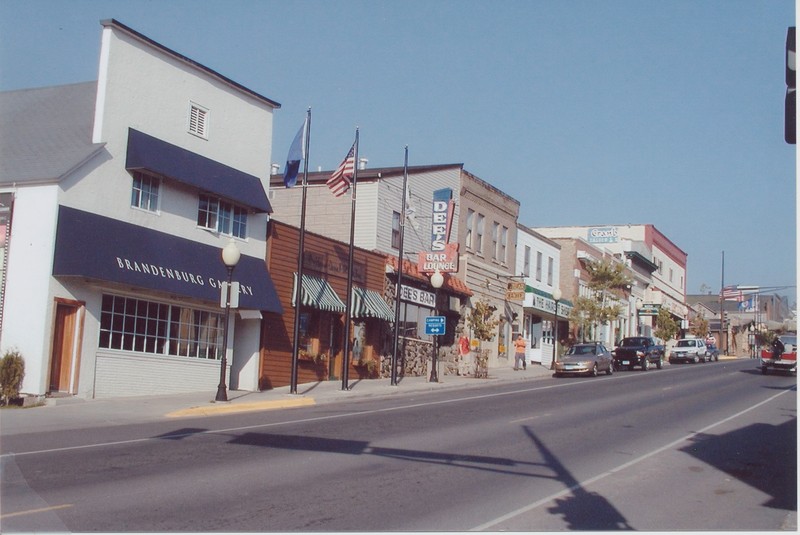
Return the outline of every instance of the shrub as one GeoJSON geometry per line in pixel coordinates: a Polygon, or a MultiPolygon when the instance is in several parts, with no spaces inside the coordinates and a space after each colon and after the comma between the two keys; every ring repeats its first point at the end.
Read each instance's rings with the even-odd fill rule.
{"type": "Polygon", "coordinates": [[[23,357],[18,351],[9,349],[0,361],[0,394],[5,404],[8,405],[11,399],[18,397],[25,373],[25,366],[23,357]]]}

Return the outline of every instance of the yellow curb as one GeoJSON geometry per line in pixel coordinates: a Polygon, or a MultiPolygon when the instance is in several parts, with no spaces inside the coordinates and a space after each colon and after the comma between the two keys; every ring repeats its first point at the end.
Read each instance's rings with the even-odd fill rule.
{"type": "Polygon", "coordinates": [[[167,417],[204,416],[242,412],[248,412],[315,405],[315,398],[299,398],[295,399],[266,401],[246,403],[212,404],[204,406],[193,407],[172,412],[165,415],[167,417]]]}

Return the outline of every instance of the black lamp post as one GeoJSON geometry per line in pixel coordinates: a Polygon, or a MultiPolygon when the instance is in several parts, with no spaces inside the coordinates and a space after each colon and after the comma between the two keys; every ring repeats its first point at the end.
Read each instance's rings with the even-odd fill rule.
{"type": "Polygon", "coordinates": [[[561,288],[555,288],[553,292],[553,298],[555,302],[554,320],[554,341],[553,339],[554,353],[551,368],[553,370],[558,359],[558,308],[559,302],[562,296],[561,288]]]}
{"type": "Polygon", "coordinates": [[[227,394],[226,379],[227,357],[227,348],[231,300],[232,273],[240,258],[241,253],[232,239],[222,250],[222,260],[226,267],[228,275],[227,285],[224,291],[225,311],[223,330],[223,334],[222,355],[220,373],[220,380],[216,396],[215,401],[220,402],[224,402],[228,401],[227,394]]]}
{"type": "MultiPolygon", "coordinates": [[[[430,277],[431,284],[434,289],[434,316],[438,316],[438,299],[439,289],[442,287],[444,280],[442,273],[437,269],[430,277]]],[[[433,334],[433,349],[432,368],[429,382],[438,382],[437,358],[438,346],[438,334],[433,334]]]]}

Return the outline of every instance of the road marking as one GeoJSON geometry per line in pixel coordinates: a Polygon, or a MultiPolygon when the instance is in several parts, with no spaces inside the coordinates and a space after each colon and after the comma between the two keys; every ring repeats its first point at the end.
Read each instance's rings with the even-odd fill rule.
{"type": "MultiPolygon", "coordinates": [[[[342,414],[329,415],[277,422],[211,430],[193,431],[181,434],[171,434],[168,438],[172,439],[204,435],[221,434],[290,425],[308,423],[406,410],[415,408],[426,407],[506,396],[553,389],[566,388],[589,384],[584,381],[559,381],[548,385],[518,389],[509,391],[475,395],[436,401],[427,401],[405,405],[366,410],[342,414]]],[[[33,455],[132,444],[161,440],[165,437],[144,437],[139,438],[117,441],[22,452],[11,452],[0,455],[0,459],[8,457],[33,455]]],[[[605,381],[624,380],[634,380],[638,378],[650,376],[652,374],[615,374],[601,379],[605,381]]]]}
{"type": "Polygon", "coordinates": [[[551,413],[546,413],[542,414],[539,414],[523,418],[515,419],[508,422],[510,423],[517,423],[531,420],[544,417],[547,417],[551,415],[551,413]]]}
{"type": "Polygon", "coordinates": [[[0,519],[8,518],[33,514],[52,511],[62,509],[69,508],[74,506],[74,504],[63,504],[61,505],[41,508],[21,511],[10,513],[0,514],[0,519]]]}
{"type": "Polygon", "coordinates": [[[633,466],[647,459],[659,454],[708,431],[718,426],[741,416],[791,391],[796,391],[795,387],[780,392],[754,405],[711,424],[701,429],[669,443],[655,450],[631,460],[607,471],[571,486],[526,506],[513,511],[470,529],[469,531],[483,531],[496,526],[501,523],[514,518],[573,492],[578,489],[583,488],[633,466]]]}

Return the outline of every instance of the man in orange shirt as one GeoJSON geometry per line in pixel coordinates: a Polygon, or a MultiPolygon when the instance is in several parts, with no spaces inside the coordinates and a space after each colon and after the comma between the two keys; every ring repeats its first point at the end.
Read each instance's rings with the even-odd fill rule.
{"type": "Polygon", "coordinates": [[[526,360],[525,356],[526,342],[522,335],[520,333],[517,338],[514,342],[515,351],[515,355],[514,370],[518,370],[520,368],[519,364],[521,363],[523,369],[526,369],[526,360]]]}

